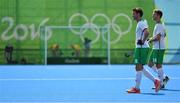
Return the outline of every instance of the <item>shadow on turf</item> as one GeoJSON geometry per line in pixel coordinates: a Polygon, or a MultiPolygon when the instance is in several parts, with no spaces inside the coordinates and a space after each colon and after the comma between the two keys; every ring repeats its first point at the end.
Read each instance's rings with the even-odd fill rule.
{"type": "MultiPolygon", "coordinates": [[[[165,91],[169,91],[180,92],[180,89],[164,89],[166,88],[160,90],[165,91]]],[[[154,89],[153,87],[152,89],[154,89]]]]}
{"type": "Polygon", "coordinates": [[[166,95],[163,93],[140,93],[143,95],[166,95]]]}
{"type": "Polygon", "coordinates": [[[160,89],[163,91],[169,91],[180,92],[180,89],[160,89]]]}

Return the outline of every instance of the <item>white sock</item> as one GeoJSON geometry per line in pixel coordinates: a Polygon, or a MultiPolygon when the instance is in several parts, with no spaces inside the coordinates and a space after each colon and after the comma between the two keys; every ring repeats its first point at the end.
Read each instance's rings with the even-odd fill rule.
{"type": "Polygon", "coordinates": [[[136,86],[134,86],[138,89],[140,89],[140,85],[142,77],[142,71],[137,71],[136,74],[136,86]]]}
{"type": "Polygon", "coordinates": [[[158,73],[156,65],[155,64],[151,67],[152,69],[155,73],[158,73]]]}
{"type": "MultiPolygon", "coordinates": [[[[151,68],[152,68],[154,72],[158,74],[158,71],[155,63],[151,68]]],[[[163,74],[163,78],[165,78],[165,76],[167,75],[163,74]]]]}
{"type": "Polygon", "coordinates": [[[155,77],[146,69],[144,67],[143,72],[143,74],[148,78],[154,82],[155,81],[155,77]]]}
{"type": "Polygon", "coordinates": [[[161,84],[163,84],[164,74],[163,70],[164,69],[160,68],[158,70],[158,76],[161,82],[161,84]]]}
{"type": "Polygon", "coordinates": [[[165,74],[163,69],[161,68],[163,71],[163,78],[164,80],[167,75],[165,74]]]}

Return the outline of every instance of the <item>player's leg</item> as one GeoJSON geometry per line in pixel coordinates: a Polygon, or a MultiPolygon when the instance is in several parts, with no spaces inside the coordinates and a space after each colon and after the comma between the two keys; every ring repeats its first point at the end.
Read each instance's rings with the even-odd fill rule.
{"type": "Polygon", "coordinates": [[[12,55],[13,55],[11,51],[10,53],[10,57],[9,58],[11,64],[13,60],[12,59],[12,55]]]}
{"type": "MultiPolygon", "coordinates": [[[[160,81],[153,76],[148,70],[144,68],[143,70],[143,74],[148,78],[153,81],[155,88],[155,92],[158,92],[160,89],[160,81]]],[[[149,48],[143,48],[141,55],[142,53],[142,64],[147,64],[147,63],[149,56],[149,48]]]]}
{"type": "Polygon", "coordinates": [[[156,50],[157,57],[156,55],[157,60],[156,65],[158,73],[158,76],[161,82],[161,88],[165,88],[165,86],[169,80],[169,77],[167,76],[165,76],[162,66],[163,60],[163,58],[165,50],[158,50],[160,51],[156,50]]]}
{"type": "Polygon", "coordinates": [[[142,65],[140,61],[141,61],[140,58],[141,60],[140,55],[140,48],[136,48],[134,54],[134,62],[136,66],[135,65],[136,73],[135,86],[131,88],[128,90],[126,91],[129,93],[140,93],[140,87],[142,76],[143,65],[142,65]]]}
{"type": "Polygon", "coordinates": [[[140,87],[142,76],[143,65],[141,64],[137,64],[135,68],[136,68],[136,81],[135,79],[136,83],[135,88],[140,89],[140,87]]]}
{"type": "Polygon", "coordinates": [[[153,60],[154,56],[154,50],[152,50],[150,54],[150,57],[148,63],[148,65],[156,74],[157,72],[158,74],[156,65],[153,60]]]}
{"type": "MultiPolygon", "coordinates": [[[[142,51],[141,55],[142,53],[142,64],[147,64],[148,59],[149,55],[149,48],[143,48],[142,51]]],[[[154,82],[155,82],[156,78],[155,80],[155,77],[146,69],[144,67],[142,71],[145,76],[154,82]]]]}
{"type": "Polygon", "coordinates": [[[147,48],[136,48],[135,50],[135,54],[134,58],[135,56],[136,71],[136,83],[135,87],[132,88],[127,91],[129,93],[140,93],[140,87],[142,75],[143,72],[143,74],[154,82],[156,88],[156,92],[159,90],[160,86],[160,81],[154,78],[154,76],[147,70],[142,67],[144,66],[142,65],[147,64],[148,53],[149,49],[147,48]]]}
{"type": "Polygon", "coordinates": [[[158,76],[161,82],[161,85],[163,85],[163,81],[164,77],[163,79],[164,72],[162,68],[162,65],[160,64],[156,64],[157,69],[158,73],[158,76]]]}
{"type": "Polygon", "coordinates": [[[10,53],[8,52],[7,51],[6,56],[7,64],[11,64],[10,57],[10,53]]]}
{"type": "Polygon", "coordinates": [[[155,82],[156,79],[155,78],[152,74],[153,73],[149,72],[149,69],[148,71],[145,67],[143,70],[143,74],[149,79],[154,82],[155,82]]]}
{"type": "Polygon", "coordinates": [[[140,87],[142,76],[143,65],[141,64],[136,64],[135,70],[136,68],[136,73],[135,86],[131,88],[128,90],[126,91],[129,93],[140,93],[140,87]]]}
{"type": "Polygon", "coordinates": [[[150,60],[148,64],[149,68],[150,68],[156,73],[158,73],[157,69],[156,64],[155,64],[151,61],[150,60]]]}
{"type": "MultiPolygon", "coordinates": [[[[158,60],[160,60],[156,58],[158,54],[157,55],[157,50],[153,50],[151,53],[149,60],[148,66],[156,73],[158,74],[157,65],[156,67],[157,61],[158,60]]],[[[164,73],[164,79],[167,78],[167,77],[164,73]]],[[[163,57],[161,57],[162,59],[160,59],[162,63],[162,60],[163,62],[163,57]]]]}

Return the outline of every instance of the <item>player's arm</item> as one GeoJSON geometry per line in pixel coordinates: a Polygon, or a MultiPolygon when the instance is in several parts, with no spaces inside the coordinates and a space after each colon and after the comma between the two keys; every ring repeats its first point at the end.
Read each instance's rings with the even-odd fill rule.
{"type": "Polygon", "coordinates": [[[138,40],[137,44],[139,45],[143,45],[147,39],[149,35],[149,32],[147,28],[146,27],[143,31],[144,36],[143,37],[143,38],[139,39],[141,40],[138,40]]]}
{"type": "Polygon", "coordinates": [[[150,38],[149,42],[151,43],[152,42],[159,41],[161,38],[161,34],[160,33],[158,34],[154,37],[150,38]]]}
{"type": "Polygon", "coordinates": [[[147,28],[146,28],[143,30],[144,34],[144,38],[142,38],[142,42],[145,43],[145,42],[148,38],[149,34],[150,34],[147,28]]]}

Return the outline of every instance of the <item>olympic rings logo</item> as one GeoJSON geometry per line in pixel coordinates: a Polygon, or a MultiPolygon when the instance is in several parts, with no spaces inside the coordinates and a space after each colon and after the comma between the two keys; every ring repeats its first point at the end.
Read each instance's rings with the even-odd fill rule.
{"type": "MultiPolygon", "coordinates": [[[[110,20],[110,18],[106,15],[102,13],[95,14],[95,15],[90,18],[92,19],[89,19],[85,14],[79,13],[77,13],[73,15],[69,18],[68,26],[69,24],[70,29],[75,35],[79,35],[82,41],[84,41],[83,37],[83,33],[84,35],[85,33],[89,28],[86,28],[87,27],[91,26],[94,28],[90,28],[95,34],[96,34],[96,38],[92,41],[92,44],[96,43],[99,40],[101,33],[100,29],[98,28],[100,25],[94,23],[95,20],[99,17],[100,17],[106,20],[107,23],[102,27],[106,27],[108,26],[113,31],[117,34],[117,38],[114,38],[116,39],[110,41],[111,44],[115,44],[119,41],[121,37],[129,32],[130,32],[130,31],[132,27],[132,22],[131,18],[127,15],[123,13],[120,13],[116,15],[112,18],[112,20],[110,20]],[[129,23],[129,28],[128,26],[127,30],[122,31],[121,27],[116,23],[117,19],[119,18],[122,17],[126,18],[129,23]],[[80,17],[85,20],[85,22],[81,27],[79,30],[75,30],[74,28],[70,28],[73,27],[73,23],[72,23],[75,19],[76,18],[77,18],[80,17]]],[[[106,42],[107,42],[107,37],[106,39],[104,35],[102,35],[102,39],[106,42]]]]}

